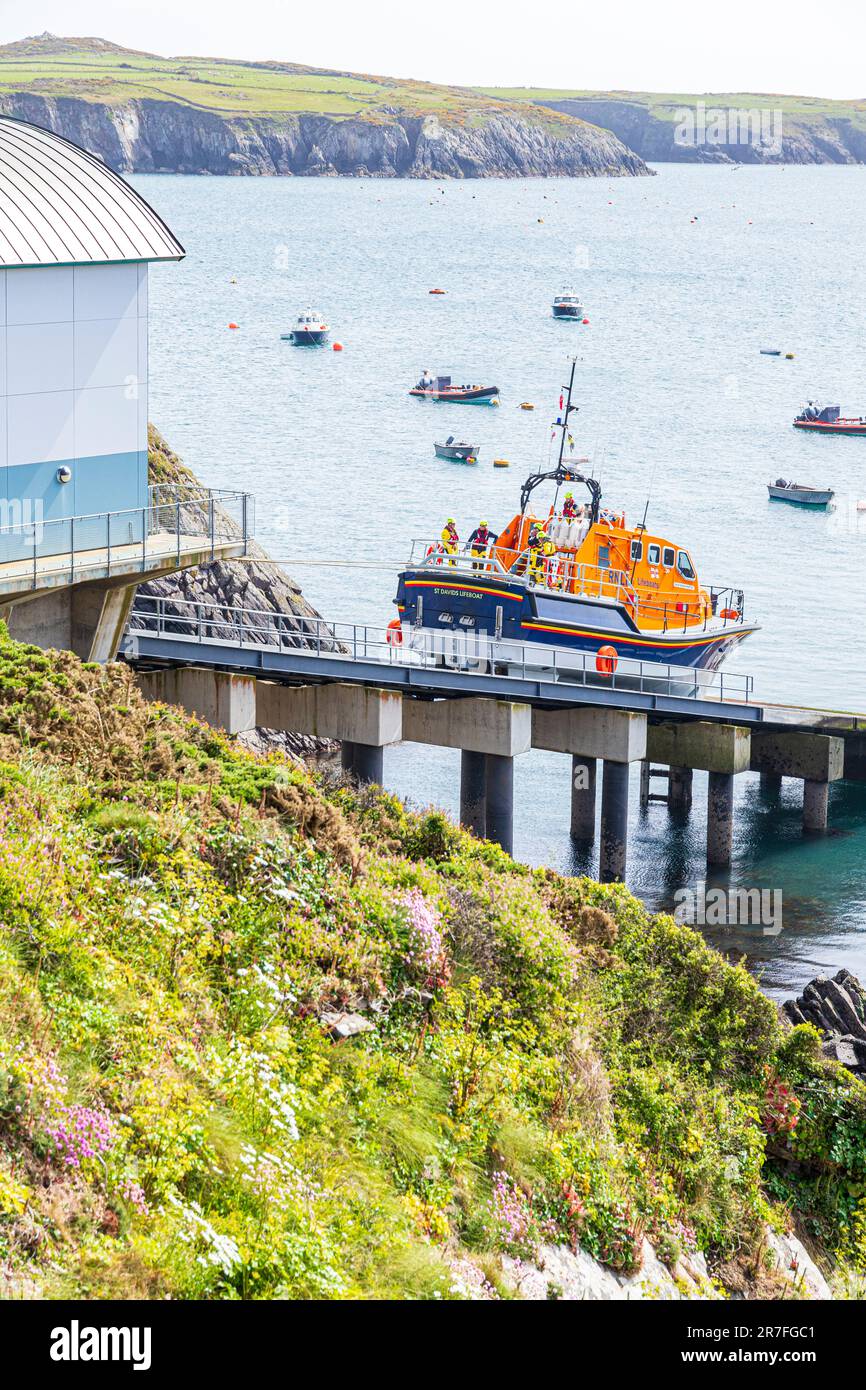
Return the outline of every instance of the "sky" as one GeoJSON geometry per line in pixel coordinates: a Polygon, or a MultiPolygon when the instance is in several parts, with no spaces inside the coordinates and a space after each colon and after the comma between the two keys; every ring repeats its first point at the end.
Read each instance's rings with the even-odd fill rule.
{"type": "Polygon", "coordinates": [[[131,47],[164,54],[287,60],[312,65],[458,84],[647,90],[665,92],[756,91],[866,99],[866,6],[862,0],[763,0],[746,6],[715,0],[537,0],[526,6],[486,0],[327,0],[327,4],[293,4],[288,0],[107,0],[0,0],[0,43],[48,30],[60,35],[95,35],[131,47]]]}

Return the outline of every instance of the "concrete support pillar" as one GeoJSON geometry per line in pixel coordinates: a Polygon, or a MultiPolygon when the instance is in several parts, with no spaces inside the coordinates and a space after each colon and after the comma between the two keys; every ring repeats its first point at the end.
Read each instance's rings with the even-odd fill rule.
{"type": "Polygon", "coordinates": [[[707,847],[707,864],[716,867],[729,867],[731,862],[733,835],[734,774],[711,771],[708,776],[707,847]]]}
{"type": "Polygon", "coordinates": [[[497,843],[511,855],[513,851],[513,757],[495,754],[486,754],[486,830],[487,838],[497,843]]]}
{"type": "Polygon", "coordinates": [[[826,831],[828,822],[828,803],[829,783],[825,781],[803,779],[803,830],[808,833],[822,833],[826,831]]]}
{"type": "Polygon", "coordinates": [[[344,741],[341,750],[341,763],[344,770],[358,783],[375,783],[379,785],[383,784],[384,750],[382,745],[374,745],[357,742],[344,741]]]}
{"type": "Polygon", "coordinates": [[[73,590],[71,619],[73,647],[87,661],[103,664],[115,659],[128,621],[137,585],[95,591],[87,604],[81,602],[88,586],[83,586],[80,594],[73,590]]]}
{"type": "Polygon", "coordinates": [[[668,808],[672,810],[687,812],[691,809],[692,798],[693,770],[689,767],[672,767],[670,769],[668,797],[668,808]]]}
{"type": "Polygon", "coordinates": [[[769,796],[777,796],[781,789],[782,778],[781,774],[762,772],[759,776],[759,784],[762,795],[769,796]]]}
{"type": "Polygon", "coordinates": [[[624,880],[626,870],[628,813],[629,764],[605,759],[603,763],[599,879],[603,883],[624,880]]]}
{"type": "Polygon", "coordinates": [[[570,831],[572,839],[585,843],[593,843],[595,835],[597,765],[597,759],[572,754],[571,811],[570,831]]]}
{"type": "Polygon", "coordinates": [[[461,753],[460,796],[460,822],[462,826],[480,838],[485,838],[487,833],[486,806],[487,782],[486,759],[484,754],[464,749],[461,753]]]}
{"type": "Polygon", "coordinates": [[[214,728],[221,728],[231,736],[256,727],[256,678],[213,670],[185,667],[151,672],[141,672],[136,675],[136,680],[145,698],[181,706],[188,713],[196,715],[214,728]]]}

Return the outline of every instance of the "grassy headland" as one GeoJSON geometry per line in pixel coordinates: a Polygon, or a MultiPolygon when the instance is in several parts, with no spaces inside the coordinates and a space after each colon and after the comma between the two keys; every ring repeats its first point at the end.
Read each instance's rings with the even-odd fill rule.
{"type": "Polygon", "coordinates": [[[765,1273],[763,1231],[793,1222],[829,1261],[866,1268],[866,1087],[820,1058],[817,1035],[807,1027],[786,1033],[753,979],[666,916],[650,916],[626,890],[525,868],[431,812],[413,812],[379,790],[358,791],[275,757],[255,758],[195,719],[141,699],[125,666],[87,667],[72,656],[19,646],[0,633],[0,1277],[6,1297],[450,1297],[507,1294],[500,1263],[507,1253],[531,1261],[540,1242],[577,1245],[618,1271],[635,1267],[644,1233],[673,1268],[692,1249],[704,1251],[720,1288],[778,1298],[787,1287],[765,1273]],[[348,1012],[366,1028],[340,1042],[338,1024],[348,1012]]]}

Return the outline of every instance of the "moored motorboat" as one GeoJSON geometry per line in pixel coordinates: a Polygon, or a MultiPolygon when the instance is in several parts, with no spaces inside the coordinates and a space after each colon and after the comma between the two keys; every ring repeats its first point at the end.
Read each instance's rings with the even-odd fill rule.
{"type": "Polygon", "coordinates": [[[834,497],[833,489],[820,489],[779,478],[774,484],[767,484],[770,500],[779,500],[800,505],[820,507],[826,507],[834,497]]]}
{"type": "Polygon", "coordinates": [[[281,335],[282,340],[291,341],[294,345],[315,346],[323,344],[327,339],[329,327],[318,310],[308,308],[298,316],[294,327],[290,332],[281,335]]]}
{"type": "Polygon", "coordinates": [[[798,429],[827,434],[866,435],[866,417],[842,417],[839,405],[819,406],[810,400],[793,422],[793,426],[798,429]]]}
{"type": "Polygon", "coordinates": [[[434,378],[425,373],[415,387],[409,390],[409,395],[416,398],[451,402],[499,405],[499,387],[493,386],[469,385],[465,384],[457,385],[453,384],[450,376],[438,376],[434,378]]]}
{"type": "Polygon", "coordinates": [[[565,290],[554,297],[552,308],[553,316],[557,318],[574,319],[582,319],[584,315],[584,309],[577,294],[572,290],[565,290]]]}
{"type": "Polygon", "coordinates": [[[575,364],[556,426],[561,430],[559,460],[555,469],[531,475],[523,485],[518,511],[483,552],[460,553],[456,531],[439,541],[415,541],[409,563],[399,576],[395,601],[409,649],[427,652],[441,650],[447,662],[486,660],[493,669],[530,665],[561,672],[590,670],[590,679],[645,679],[645,663],[660,663],[686,671],[711,673],[758,625],[746,614],[740,589],[701,586],[689,552],[679,544],[647,531],[645,523],[627,527],[624,515],[602,507],[601,485],[562,457],[569,429],[575,364]],[[557,490],[551,505],[541,510],[535,504],[535,490],[546,483],[557,490]],[[578,506],[569,489],[577,484],[586,488],[589,501],[578,506]]]}
{"type": "Polygon", "coordinates": [[[434,442],[434,448],[436,456],[445,460],[463,463],[476,463],[479,452],[479,446],[464,442],[455,441],[453,436],[449,436],[447,440],[443,443],[434,442]]]}

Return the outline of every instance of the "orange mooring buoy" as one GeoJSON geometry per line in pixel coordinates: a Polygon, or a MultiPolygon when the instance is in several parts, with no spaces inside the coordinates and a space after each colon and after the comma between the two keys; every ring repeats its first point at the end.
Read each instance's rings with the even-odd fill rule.
{"type": "Polygon", "coordinates": [[[231,322],[227,325],[229,329],[236,329],[240,326],[235,322],[231,322]]]}
{"type": "Polygon", "coordinates": [[[333,342],[333,351],[337,352],[341,352],[343,349],[343,345],[339,342],[333,342]]]}

